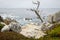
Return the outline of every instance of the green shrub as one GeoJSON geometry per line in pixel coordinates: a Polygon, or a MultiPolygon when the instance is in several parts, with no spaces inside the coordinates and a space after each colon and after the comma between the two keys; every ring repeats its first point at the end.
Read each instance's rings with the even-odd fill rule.
{"type": "Polygon", "coordinates": [[[2,29],[4,25],[0,23],[0,31],[2,29]]]}
{"type": "Polygon", "coordinates": [[[47,35],[39,39],[40,40],[60,40],[60,24],[58,24],[54,26],[56,27],[51,30],[49,30],[45,33],[47,33],[47,35]]]}
{"type": "Polygon", "coordinates": [[[52,29],[51,32],[49,32],[50,35],[54,37],[60,37],[60,24],[56,25],[56,28],[52,29]]]}

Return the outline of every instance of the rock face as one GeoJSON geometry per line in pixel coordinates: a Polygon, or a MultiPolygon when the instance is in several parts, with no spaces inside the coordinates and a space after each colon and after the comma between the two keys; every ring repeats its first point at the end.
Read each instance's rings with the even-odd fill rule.
{"type": "Polygon", "coordinates": [[[21,27],[19,23],[13,22],[12,21],[9,25],[10,29],[15,32],[19,33],[21,31],[21,27]]]}
{"type": "Polygon", "coordinates": [[[49,23],[57,22],[60,21],[60,11],[56,13],[52,15],[53,14],[49,15],[47,19],[49,23]]]}
{"type": "Polygon", "coordinates": [[[50,29],[53,25],[53,24],[42,22],[44,23],[40,23],[42,24],[38,26],[33,24],[27,24],[24,26],[22,26],[22,31],[19,33],[25,36],[26,37],[30,38],[31,37],[36,39],[40,39],[39,38],[44,36],[48,34],[43,33],[46,31],[50,29]]]}
{"type": "Polygon", "coordinates": [[[54,20],[55,21],[60,21],[60,10],[59,12],[55,13],[54,17],[55,15],[54,20]]]}
{"type": "Polygon", "coordinates": [[[44,36],[45,35],[47,35],[41,30],[41,26],[37,26],[32,24],[28,24],[24,26],[22,26],[22,31],[19,33],[25,36],[26,37],[30,38],[31,37],[37,39],[44,36]]]}
{"type": "Polygon", "coordinates": [[[1,32],[9,31],[10,29],[11,28],[7,25],[5,25],[1,30],[1,32]]]}
{"type": "Polygon", "coordinates": [[[20,23],[12,22],[8,25],[5,25],[1,30],[1,32],[12,30],[12,31],[17,32],[19,33],[21,30],[21,28],[19,24],[20,23]]]}
{"type": "Polygon", "coordinates": [[[52,29],[52,28],[54,24],[47,23],[43,22],[41,26],[41,30],[44,31],[52,29]]]}

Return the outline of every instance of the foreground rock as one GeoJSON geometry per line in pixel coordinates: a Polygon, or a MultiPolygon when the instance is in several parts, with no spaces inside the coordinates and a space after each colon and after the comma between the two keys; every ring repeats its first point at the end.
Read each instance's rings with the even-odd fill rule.
{"type": "Polygon", "coordinates": [[[22,26],[22,31],[19,33],[25,36],[25,37],[32,38],[30,37],[37,39],[41,38],[39,37],[43,37],[48,34],[43,33],[46,31],[50,29],[51,27],[52,29],[53,24],[45,23],[46,22],[42,23],[40,23],[42,24],[38,26],[33,24],[27,24],[24,26],[22,26]]]}
{"type": "Polygon", "coordinates": [[[9,25],[5,25],[1,30],[1,32],[7,31],[11,30],[15,32],[20,32],[21,30],[20,24],[15,22],[11,22],[9,25]]]}
{"type": "Polygon", "coordinates": [[[45,32],[45,31],[50,30],[54,27],[54,24],[51,24],[47,22],[48,23],[44,22],[40,25],[42,25],[41,28],[41,30],[45,32]]]}
{"type": "Polygon", "coordinates": [[[20,33],[26,37],[31,38],[31,37],[37,39],[44,36],[45,35],[47,35],[41,30],[41,26],[37,26],[32,24],[28,24],[24,26],[22,26],[22,31],[20,33]]]}

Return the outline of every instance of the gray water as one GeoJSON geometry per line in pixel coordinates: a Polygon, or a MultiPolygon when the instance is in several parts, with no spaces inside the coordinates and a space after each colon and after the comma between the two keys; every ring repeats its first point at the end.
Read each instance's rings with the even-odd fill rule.
{"type": "MultiPolygon", "coordinates": [[[[41,22],[38,18],[37,20],[37,17],[35,13],[31,11],[26,9],[27,8],[0,8],[0,14],[3,18],[10,17],[11,19],[15,19],[16,20],[22,25],[32,22],[36,23],[40,23],[41,22]],[[30,21],[27,20],[26,22],[24,19],[25,18],[32,18],[32,20],[30,21]]],[[[39,13],[41,16],[44,21],[46,21],[46,17],[50,14],[53,14],[59,11],[60,11],[60,8],[40,8],[40,13],[39,13]],[[43,19],[43,18],[44,18],[45,19],[43,19]]]]}

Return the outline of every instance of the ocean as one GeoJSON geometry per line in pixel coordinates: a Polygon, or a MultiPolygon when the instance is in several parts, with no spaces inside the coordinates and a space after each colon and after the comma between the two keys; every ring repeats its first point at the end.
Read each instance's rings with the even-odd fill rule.
{"type": "MultiPolygon", "coordinates": [[[[24,25],[32,22],[35,23],[40,23],[42,22],[38,19],[36,14],[32,11],[31,10],[27,10],[27,8],[0,8],[0,16],[2,16],[5,20],[6,17],[10,17],[9,18],[17,20],[21,25],[24,25]],[[33,20],[25,20],[25,18],[29,18],[33,20]]],[[[47,17],[47,16],[51,14],[53,14],[59,11],[60,11],[60,8],[40,8],[40,13],[39,14],[45,22],[47,17]]]]}

